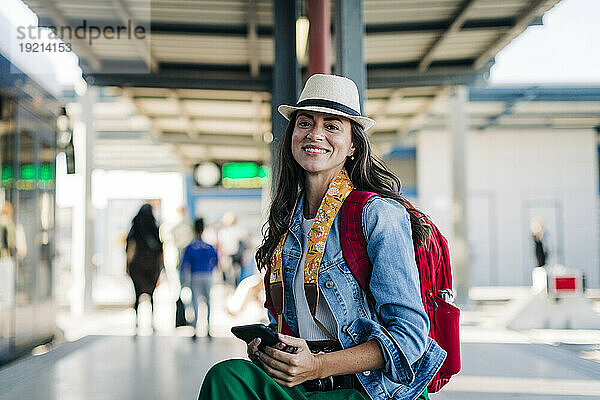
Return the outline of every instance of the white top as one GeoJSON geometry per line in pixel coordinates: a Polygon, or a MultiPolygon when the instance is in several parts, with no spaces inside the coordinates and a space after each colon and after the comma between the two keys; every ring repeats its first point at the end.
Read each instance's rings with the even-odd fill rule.
{"type": "MultiPolygon", "coordinates": [[[[306,219],[302,216],[302,256],[294,278],[294,299],[296,308],[299,334],[300,337],[308,341],[321,340],[330,340],[321,330],[314,321],[311,315],[305,295],[304,286],[304,265],[307,252],[308,240],[308,236],[313,223],[315,219],[306,219]]],[[[316,317],[326,328],[331,334],[337,337],[337,324],[330,308],[324,296],[320,293],[317,309],[316,317]]]]}

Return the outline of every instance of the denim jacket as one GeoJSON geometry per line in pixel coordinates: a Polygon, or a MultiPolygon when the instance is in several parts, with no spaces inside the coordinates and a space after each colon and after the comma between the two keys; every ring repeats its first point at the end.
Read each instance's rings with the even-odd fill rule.
{"type": "MultiPolygon", "coordinates": [[[[323,258],[319,270],[320,301],[327,301],[337,322],[337,335],[343,348],[349,348],[376,338],[379,343],[385,359],[384,368],[355,374],[372,399],[415,399],[423,392],[443,362],[446,353],[435,341],[428,337],[429,321],[422,304],[418,272],[415,260],[409,215],[402,205],[393,200],[376,196],[370,199],[363,209],[362,224],[364,235],[368,242],[367,251],[373,266],[370,287],[376,303],[371,304],[345,263],[340,242],[340,211],[336,217],[329,233],[323,258]]],[[[284,292],[284,318],[296,336],[298,331],[293,289],[293,279],[301,257],[301,231],[303,198],[301,198],[292,218],[288,234],[282,251],[284,292]]],[[[274,317],[269,313],[270,322],[276,325],[274,317]]]]}

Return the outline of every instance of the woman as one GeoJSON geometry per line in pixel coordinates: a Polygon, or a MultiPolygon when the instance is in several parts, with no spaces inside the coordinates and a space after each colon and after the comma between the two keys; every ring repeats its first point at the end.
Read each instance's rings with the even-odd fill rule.
{"type": "MultiPolygon", "coordinates": [[[[128,234],[126,247],[127,259],[127,272],[130,276],[133,282],[135,291],[135,302],[134,307],[136,314],[136,329],[138,325],[138,311],[140,296],[144,294],[150,295],[150,300],[153,316],[153,295],[163,264],[163,245],[160,239],[157,224],[150,204],[143,204],[132,221],[132,226],[128,234]]],[[[154,323],[152,325],[154,331],[154,323]]]]}
{"type": "Polygon", "coordinates": [[[278,107],[289,123],[280,147],[278,175],[264,241],[256,256],[258,266],[267,270],[267,303],[272,302],[276,315],[269,311],[272,326],[280,332],[286,328],[295,336],[279,334],[280,344],[258,351],[259,338],[248,345],[248,354],[252,363],[242,360],[229,360],[216,365],[207,373],[199,398],[246,398],[291,399],[303,398],[404,399],[427,398],[426,387],[444,360],[445,353],[428,335],[429,323],[420,298],[418,272],[414,261],[413,238],[421,243],[428,237],[428,227],[419,220],[411,221],[399,193],[400,181],[372,156],[366,131],[375,121],[360,115],[357,86],[350,79],[329,75],[313,75],[308,80],[296,105],[278,107]],[[368,300],[346,265],[341,251],[339,210],[345,198],[354,187],[380,194],[372,199],[364,207],[362,223],[373,268],[370,284],[375,303],[368,300]]]}

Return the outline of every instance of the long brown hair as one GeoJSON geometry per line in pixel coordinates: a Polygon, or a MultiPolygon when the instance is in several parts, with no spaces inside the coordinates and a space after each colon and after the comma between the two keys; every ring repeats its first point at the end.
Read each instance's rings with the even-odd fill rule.
{"type": "MultiPolygon", "coordinates": [[[[302,168],[295,160],[291,151],[291,137],[295,126],[297,113],[293,113],[291,117],[279,147],[277,175],[274,182],[275,186],[274,195],[271,202],[268,220],[263,227],[263,241],[256,254],[255,258],[259,269],[268,268],[277,245],[288,229],[290,217],[298,196],[304,185],[305,174],[302,168]]],[[[345,167],[352,182],[357,189],[374,192],[383,197],[394,199],[404,206],[409,211],[413,240],[420,246],[424,246],[429,236],[431,228],[425,219],[425,215],[411,206],[401,195],[401,180],[387,169],[383,162],[372,154],[370,143],[364,129],[357,123],[350,120],[352,141],[355,147],[354,160],[347,158],[345,167]]]]}

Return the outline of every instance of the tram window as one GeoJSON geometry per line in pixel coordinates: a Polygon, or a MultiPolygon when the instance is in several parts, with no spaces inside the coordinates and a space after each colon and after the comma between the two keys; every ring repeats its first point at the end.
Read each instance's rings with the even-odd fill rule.
{"type": "Polygon", "coordinates": [[[52,289],[52,264],[54,249],[54,198],[55,176],[55,167],[56,153],[55,148],[49,145],[43,144],[40,147],[40,157],[38,179],[38,186],[40,190],[39,199],[39,214],[40,220],[39,251],[40,253],[39,266],[37,277],[37,286],[38,298],[43,299],[50,297],[52,289]]]}
{"type": "Polygon", "coordinates": [[[35,150],[35,145],[33,136],[27,132],[21,131],[19,135],[19,147],[18,152],[19,168],[15,175],[16,179],[16,186],[18,190],[18,198],[19,204],[17,216],[17,223],[23,227],[24,237],[24,246],[21,251],[17,256],[16,297],[17,304],[23,305],[32,303],[33,296],[36,263],[35,250],[35,239],[38,233],[38,226],[36,215],[37,192],[35,182],[36,169],[35,150]]]}

